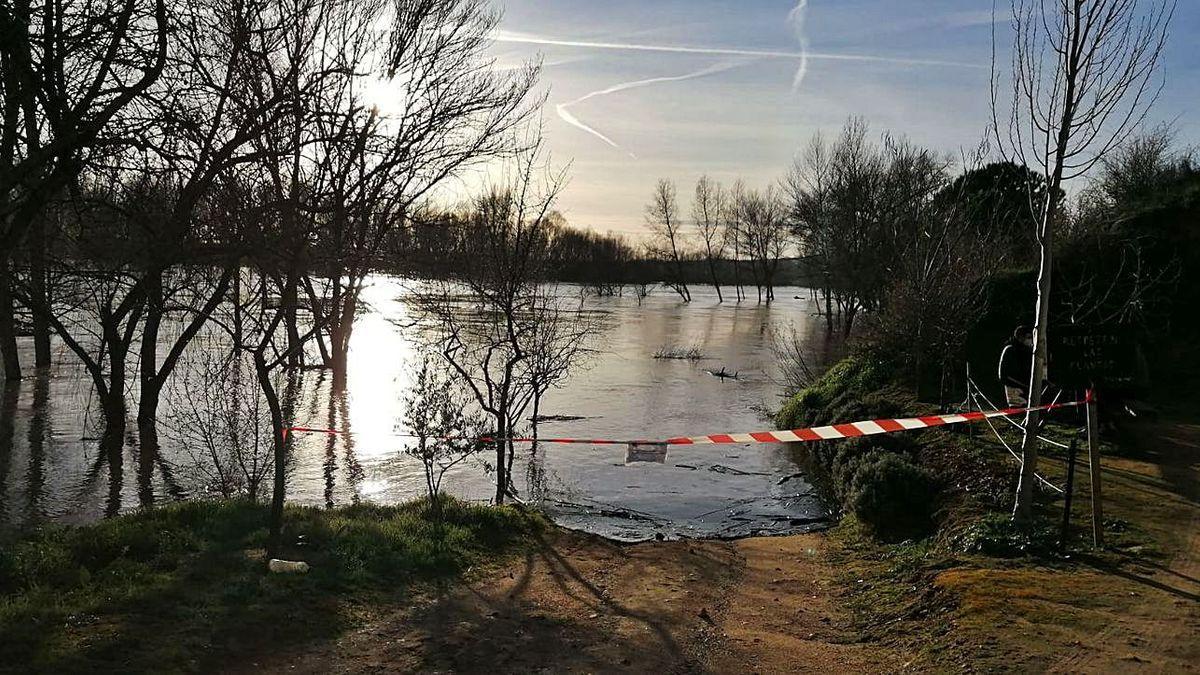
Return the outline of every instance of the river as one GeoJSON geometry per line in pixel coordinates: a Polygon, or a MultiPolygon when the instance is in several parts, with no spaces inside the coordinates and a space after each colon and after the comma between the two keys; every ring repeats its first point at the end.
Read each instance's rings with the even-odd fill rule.
{"type": "MultiPolygon", "coordinates": [[[[780,388],[770,345],[772,329],[796,327],[818,364],[827,360],[830,345],[806,288],[779,288],[771,306],[750,301],[718,303],[714,289],[695,287],[688,305],[662,288],[639,303],[635,296],[586,298],[583,305],[598,319],[590,356],[561,387],[549,391],[541,413],[570,419],[542,422],[541,436],[600,438],[661,438],[770,429],[762,411],[778,407],[780,388]],[[653,358],[659,348],[672,345],[698,348],[705,358],[693,361],[653,358]],[[723,368],[738,379],[716,378],[709,373],[723,368]]],[[[524,496],[536,496],[546,512],[560,524],[626,540],[665,537],[724,537],[808,530],[826,523],[827,509],[804,475],[797,451],[782,444],[672,446],[664,462],[626,462],[626,447],[542,444],[535,450],[522,445],[513,475],[524,496]]],[[[148,504],[206,494],[202,453],[181,448],[170,428],[160,431],[160,454],[140,453],[136,432],[129,432],[121,462],[107,461],[95,441],[97,420],[89,379],[57,341],[55,367],[6,388],[0,403],[0,525],[20,525],[41,521],[86,522],[148,504]]],[[[406,439],[394,435],[404,416],[404,395],[413,380],[419,346],[404,282],[381,275],[363,292],[368,310],[359,315],[351,343],[345,393],[334,395],[324,371],[306,371],[299,380],[294,425],[339,428],[344,435],[297,434],[287,477],[290,503],[331,506],[362,501],[390,503],[421,495],[424,485],[420,463],[400,452],[406,439]]],[[[488,499],[493,489],[482,456],[459,465],[446,475],[445,491],[470,499],[488,499]]],[[[164,397],[160,419],[174,419],[169,407],[202,399],[189,382],[164,397]]],[[[32,363],[32,341],[21,339],[23,363],[32,363]]],[[[557,292],[577,296],[579,288],[562,285],[557,292]]]]}

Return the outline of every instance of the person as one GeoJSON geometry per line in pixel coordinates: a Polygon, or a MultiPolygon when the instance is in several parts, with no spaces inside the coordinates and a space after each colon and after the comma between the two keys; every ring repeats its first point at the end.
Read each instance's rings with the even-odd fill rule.
{"type": "Polygon", "coordinates": [[[1032,330],[1026,326],[1018,326],[1001,351],[998,370],[998,376],[1004,388],[1008,407],[1027,407],[1033,352],[1032,330]]]}

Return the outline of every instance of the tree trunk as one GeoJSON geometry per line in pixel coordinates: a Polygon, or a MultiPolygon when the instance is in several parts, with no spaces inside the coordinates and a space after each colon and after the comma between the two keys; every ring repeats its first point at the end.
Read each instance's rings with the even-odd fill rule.
{"type": "Polygon", "coordinates": [[[154,271],[147,274],[145,315],[140,350],[140,360],[139,379],[140,387],[137,423],[140,428],[154,423],[162,385],[158,370],[157,353],[161,323],[164,311],[163,298],[163,280],[161,271],[154,271]]]}
{"type": "MultiPolygon", "coordinates": [[[[1048,347],[1049,303],[1051,288],[1052,251],[1052,219],[1055,211],[1052,195],[1045,211],[1044,233],[1040,243],[1039,272],[1037,283],[1037,298],[1033,331],[1034,349],[1028,396],[1028,407],[1035,408],[1041,405],[1042,391],[1044,384],[1044,365],[1047,361],[1048,347]]],[[[1041,417],[1040,411],[1032,410],[1025,416],[1025,429],[1021,444],[1021,466],[1013,515],[1014,522],[1026,525],[1031,524],[1038,457],[1037,435],[1041,417]]]]}
{"type": "Polygon", "coordinates": [[[843,334],[845,338],[849,338],[851,334],[853,324],[857,311],[857,307],[850,305],[845,310],[843,329],[843,334]]]}
{"type": "MultiPolygon", "coordinates": [[[[1064,56],[1067,60],[1064,69],[1065,92],[1063,100],[1069,103],[1063,107],[1058,129],[1052,169],[1049,173],[1042,219],[1038,240],[1040,257],[1033,338],[1034,343],[1028,398],[1028,408],[1040,407],[1048,357],[1048,337],[1054,231],[1058,207],[1056,196],[1061,187],[1076,109],[1073,104],[1080,74],[1080,53],[1078,46],[1081,39],[1080,11],[1083,2],[1077,1],[1072,19],[1071,45],[1064,56]]],[[[1013,514],[1013,521],[1025,526],[1032,525],[1034,490],[1038,459],[1037,435],[1041,417],[1040,410],[1027,412],[1021,446],[1021,468],[1013,514]]]]}
{"type": "Polygon", "coordinates": [[[739,303],[744,297],[740,275],[740,269],[741,265],[740,256],[740,250],[736,238],[734,238],[733,247],[733,257],[732,261],[734,278],[735,292],[736,299],[739,303]]]}
{"type": "Polygon", "coordinates": [[[11,289],[10,263],[4,259],[0,264],[0,360],[3,366],[5,381],[16,381],[21,379],[21,371],[19,355],[17,350],[14,305],[11,289]]]}
{"type": "MultiPolygon", "coordinates": [[[[29,238],[30,290],[32,298],[31,304],[35,307],[49,307],[49,299],[46,284],[45,257],[45,218],[38,218],[32,225],[29,238]]],[[[35,367],[43,368],[51,366],[50,325],[45,315],[37,311],[32,311],[32,317],[35,352],[35,367]]]]}
{"type": "Polygon", "coordinates": [[[160,449],[156,427],[152,425],[139,425],[138,432],[138,486],[139,504],[144,507],[153,505],[155,498],[153,487],[153,470],[159,455],[160,449]]]}
{"type": "Polygon", "coordinates": [[[254,357],[257,379],[261,390],[267,402],[271,418],[272,428],[274,466],[274,478],[269,520],[268,557],[277,557],[281,547],[283,514],[286,484],[285,462],[286,456],[286,441],[283,430],[284,424],[282,411],[278,395],[271,381],[270,372],[261,353],[255,352],[254,357]]]}
{"type": "Polygon", "coordinates": [[[496,467],[497,477],[496,481],[495,504],[503,504],[505,499],[507,482],[506,469],[506,449],[505,442],[499,438],[503,438],[506,432],[500,430],[499,437],[496,441],[496,467]]]}
{"type": "Polygon", "coordinates": [[[831,291],[828,272],[823,276],[825,277],[824,286],[825,312],[826,316],[827,332],[832,333],[834,329],[834,321],[832,307],[832,293],[831,291]]]}
{"type": "Polygon", "coordinates": [[[281,301],[285,315],[285,322],[289,354],[287,360],[289,367],[295,367],[303,364],[303,350],[297,347],[301,342],[298,326],[297,309],[297,298],[298,278],[294,272],[289,272],[283,292],[281,301]]]}
{"type": "Polygon", "coordinates": [[[714,288],[718,296],[719,303],[723,303],[723,298],[722,293],[716,272],[715,261],[710,257],[708,261],[709,265],[710,274],[714,288]]]}
{"type": "Polygon", "coordinates": [[[331,309],[339,313],[333,324],[335,328],[331,333],[331,365],[333,372],[333,386],[336,391],[345,390],[349,347],[357,305],[359,285],[351,285],[345,289],[339,306],[331,309]]]}
{"type": "Polygon", "coordinates": [[[125,434],[127,409],[124,397],[125,383],[124,351],[118,348],[113,350],[110,360],[110,370],[106,390],[101,393],[101,404],[105,425],[102,437],[120,440],[125,434]]]}

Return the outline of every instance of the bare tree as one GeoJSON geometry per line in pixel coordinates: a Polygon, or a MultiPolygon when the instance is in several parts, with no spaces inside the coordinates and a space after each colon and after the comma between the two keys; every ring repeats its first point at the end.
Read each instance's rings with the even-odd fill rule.
{"type": "Polygon", "coordinates": [[[230,349],[227,341],[218,339],[222,335],[214,332],[199,341],[199,349],[190,351],[179,372],[167,388],[166,396],[170,400],[167,435],[190,459],[189,464],[177,467],[202,482],[202,489],[216,492],[225,498],[244,496],[252,501],[258,501],[262,482],[272,470],[273,446],[271,420],[252,374],[252,365],[243,352],[230,349]]]}
{"type": "Polygon", "coordinates": [[[475,199],[464,216],[462,246],[458,254],[473,262],[458,272],[454,279],[437,284],[420,298],[422,310],[437,325],[436,346],[494,424],[496,490],[495,499],[498,504],[514,492],[509,471],[515,446],[511,438],[520,427],[535,396],[530,362],[538,345],[538,325],[546,320],[546,297],[539,292],[538,284],[545,280],[549,214],[564,180],[563,173],[553,174],[541,181],[540,142],[535,142],[517,159],[502,185],[475,199]]]}
{"type": "MultiPolygon", "coordinates": [[[[39,2],[17,0],[0,4],[0,350],[7,379],[19,378],[20,370],[13,334],[10,257],[30,229],[41,229],[46,205],[74,181],[90,151],[121,140],[127,129],[114,129],[114,119],[158,78],[165,64],[168,26],[165,0],[103,0],[96,2],[39,2]]],[[[39,364],[48,358],[48,325],[39,317],[36,321],[39,364]]],[[[39,262],[43,241],[37,231],[29,243],[32,259],[39,262]]]]}
{"type": "Polygon", "coordinates": [[[758,292],[758,300],[770,302],[774,299],[774,283],[780,261],[786,252],[789,239],[784,222],[782,204],[776,189],[772,184],[763,192],[742,187],[736,191],[731,206],[736,215],[741,250],[748,256],[751,276],[758,292]]]}
{"type": "Polygon", "coordinates": [[[746,298],[741,278],[744,234],[737,207],[743,198],[745,186],[742,180],[738,179],[727,193],[722,216],[722,232],[725,246],[732,249],[732,265],[736,298],[739,302],[746,298]]]}
{"type": "Polygon", "coordinates": [[[882,309],[905,251],[913,250],[919,239],[927,243],[930,235],[924,231],[924,221],[932,215],[932,201],[948,181],[949,160],[885,134],[881,145],[867,140],[868,127],[862,119],[849,119],[838,139],[830,146],[817,136],[784,179],[783,188],[788,197],[787,218],[803,250],[815,260],[823,280],[828,329],[840,322],[843,332],[849,335],[859,314],[882,309]]]}
{"type": "Polygon", "coordinates": [[[693,218],[704,247],[704,253],[712,284],[717,293],[719,302],[724,302],[716,268],[718,262],[722,259],[728,240],[724,231],[728,206],[725,192],[721,185],[705,175],[700,178],[696,184],[693,205],[693,218]]]}
{"type": "MultiPolygon", "coordinates": [[[[1012,0],[1011,94],[1004,105],[1000,99],[999,71],[994,56],[991,86],[994,134],[1004,157],[1043,171],[1048,187],[1041,204],[1031,204],[1040,252],[1029,399],[1030,408],[1040,405],[1046,373],[1054,235],[1062,216],[1056,196],[1064,183],[1084,174],[1127,137],[1144,118],[1161,89],[1154,76],[1166,40],[1175,0],[1060,0],[1012,0]]],[[[1034,410],[1027,414],[1022,445],[1022,465],[1013,515],[1017,522],[1030,523],[1038,458],[1037,437],[1040,415],[1034,410]]]]}
{"type": "Polygon", "coordinates": [[[666,283],[686,302],[690,302],[691,298],[687,284],[683,264],[687,254],[683,224],[680,219],[675,184],[667,179],[660,179],[655,186],[650,203],[646,208],[646,220],[655,237],[653,248],[655,255],[667,265],[667,275],[666,283]]]}
{"type": "Polygon", "coordinates": [[[551,286],[544,286],[538,289],[533,308],[535,320],[531,325],[527,341],[529,356],[525,363],[525,376],[528,380],[527,395],[531,398],[530,407],[531,435],[537,439],[542,400],[549,390],[562,384],[573,370],[581,366],[585,357],[591,353],[589,338],[597,333],[600,328],[579,306],[567,307],[558,296],[557,289],[551,286]]]}
{"type": "Polygon", "coordinates": [[[139,290],[145,304],[139,358],[139,400],[137,420],[141,429],[152,430],[162,389],[190,343],[224,297],[239,261],[238,236],[219,202],[221,185],[245,165],[265,160],[264,155],[278,149],[265,147],[256,140],[277,127],[301,106],[305,91],[318,88],[320,76],[311,75],[309,52],[293,47],[293,43],[310,44],[316,39],[314,30],[294,34],[312,23],[305,14],[316,0],[277,3],[266,0],[197,0],[172,7],[174,29],[168,52],[168,64],[158,82],[148,89],[138,107],[156,123],[142,133],[149,152],[132,146],[124,163],[149,165],[147,170],[172,186],[170,207],[147,233],[154,253],[144,262],[139,290]]]}
{"type": "Polygon", "coordinates": [[[361,291],[368,274],[375,269],[387,236],[401,228],[415,207],[442,183],[481,161],[508,156],[518,149],[512,131],[529,120],[541,101],[530,95],[540,69],[535,62],[507,72],[489,67],[489,37],[501,16],[479,0],[446,0],[395,4],[389,11],[375,1],[358,0],[341,9],[330,23],[337,49],[330,58],[338,75],[313,98],[306,154],[315,167],[305,186],[309,212],[318,214],[320,247],[313,255],[314,271],[303,279],[311,307],[325,327],[317,341],[325,363],[333,369],[335,387],[344,384],[346,358],[361,291]],[[369,99],[370,88],[388,92],[369,99]],[[385,33],[376,29],[379,22],[389,27],[385,33]]]}
{"type": "Polygon", "coordinates": [[[829,148],[822,135],[814,135],[805,151],[796,158],[783,180],[783,189],[788,201],[787,216],[794,235],[799,240],[801,251],[820,265],[821,291],[824,297],[824,312],[827,331],[832,332],[834,328],[834,315],[832,305],[832,270],[833,174],[829,148]]]}
{"type": "Polygon", "coordinates": [[[284,327],[289,307],[278,301],[286,286],[291,266],[287,251],[281,245],[265,246],[261,254],[247,259],[248,265],[239,272],[239,279],[224,318],[212,317],[212,321],[225,330],[239,359],[245,359],[253,365],[253,372],[270,421],[273,477],[269,527],[268,553],[275,555],[281,544],[283,513],[286,491],[286,473],[290,436],[284,431],[289,422],[285,400],[280,398],[278,384],[279,374],[292,359],[292,352],[305,349],[320,328],[319,324],[310,324],[303,327],[298,337],[288,335],[284,327]]]}

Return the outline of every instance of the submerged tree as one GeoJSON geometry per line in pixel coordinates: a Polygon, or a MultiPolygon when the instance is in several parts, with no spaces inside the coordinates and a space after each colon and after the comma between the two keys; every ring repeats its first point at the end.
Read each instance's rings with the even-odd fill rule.
{"type": "MultiPolygon", "coordinates": [[[[1031,203],[1038,250],[1037,302],[1035,307],[1029,407],[1039,407],[1046,375],[1051,300],[1050,296],[1055,235],[1063,219],[1057,195],[1063,184],[1086,173],[1126,139],[1146,115],[1161,88],[1154,76],[1166,39],[1175,4],[1173,0],[1064,0],[1052,3],[1041,0],[1014,0],[1012,7],[1013,38],[1009,100],[1001,102],[997,65],[993,58],[992,103],[995,138],[1006,158],[1041,171],[1048,181],[1039,203],[1031,203]]],[[[1027,414],[1021,448],[1022,465],[1013,515],[1017,522],[1030,523],[1038,460],[1037,437],[1041,417],[1036,409],[1027,414]]],[[[1034,201],[1037,185],[1027,185],[1030,202],[1034,201]]]]}
{"type": "MultiPolygon", "coordinates": [[[[135,133],[137,122],[120,121],[120,115],[158,79],[166,62],[168,12],[165,0],[102,0],[98,2],[39,2],[16,0],[0,4],[0,350],[7,379],[20,378],[20,368],[14,340],[11,286],[11,258],[30,231],[34,234],[27,243],[33,260],[40,258],[46,206],[75,181],[94,149],[125,142],[132,126],[135,133]]],[[[47,323],[38,318],[39,363],[47,358],[47,323]]]]}
{"type": "Polygon", "coordinates": [[[702,176],[696,184],[692,210],[693,219],[704,248],[704,255],[712,284],[717,294],[719,302],[724,302],[717,272],[717,264],[722,258],[729,239],[725,236],[724,227],[729,207],[725,191],[719,183],[706,176],[702,176]]]}
{"type": "Polygon", "coordinates": [[[672,288],[684,302],[690,302],[691,297],[686,280],[684,265],[687,255],[685,235],[681,221],[674,182],[661,178],[656,184],[651,201],[646,208],[646,220],[655,238],[651,245],[654,256],[666,265],[666,284],[672,288]]]}
{"type": "Polygon", "coordinates": [[[500,503],[516,492],[510,474],[515,450],[512,437],[522,429],[529,411],[549,386],[563,378],[581,351],[577,346],[587,333],[568,327],[583,314],[545,286],[552,207],[564,180],[560,172],[542,180],[538,141],[514,163],[503,183],[473,200],[462,217],[466,231],[459,254],[472,262],[451,279],[436,284],[420,297],[421,309],[437,328],[433,338],[436,347],[491,422],[495,450],[496,502],[500,503]]]}
{"type": "Polygon", "coordinates": [[[337,74],[311,98],[311,112],[303,129],[306,160],[313,165],[303,185],[307,213],[314,214],[320,246],[313,252],[313,270],[302,280],[312,309],[324,327],[317,337],[323,361],[333,369],[335,387],[344,384],[346,359],[361,292],[369,274],[378,268],[382,247],[437,187],[483,161],[510,156],[519,149],[512,132],[531,118],[541,101],[531,94],[540,68],[535,62],[507,72],[490,67],[489,38],[501,16],[481,0],[446,0],[388,5],[372,0],[336,3],[325,70],[337,74]]]}

